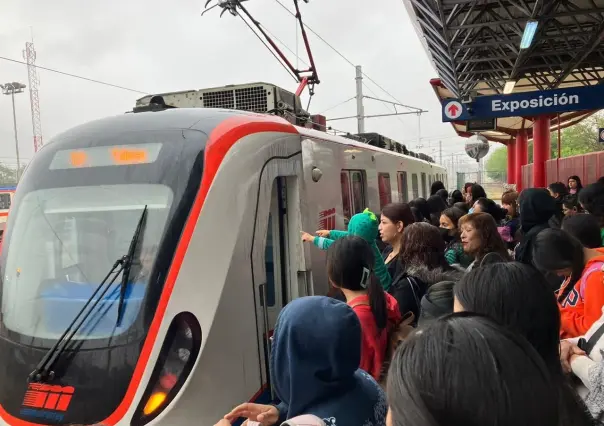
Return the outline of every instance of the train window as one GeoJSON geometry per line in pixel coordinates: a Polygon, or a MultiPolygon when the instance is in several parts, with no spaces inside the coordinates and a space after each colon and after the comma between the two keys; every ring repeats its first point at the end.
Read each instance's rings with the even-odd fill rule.
{"type": "Polygon", "coordinates": [[[363,175],[361,171],[351,171],[351,178],[353,201],[353,214],[361,213],[365,208],[365,196],[363,175]]]}
{"type": "Polygon", "coordinates": [[[343,213],[344,217],[350,219],[352,210],[351,205],[350,185],[349,172],[347,171],[341,171],[341,189],[342,197],[343,213]]]}
{"type": "Polygon", "coordinates": [[[426,173],[421,173],[421,182],[422,196],[426,198],[428,194],[427,185],[426,173]]]}
{"type": "Polygon", "coordinates": [[[408,183],[407,172],[402,171],[404,172],[398,172],[398,180],[399,200],[401,202],[408,202],[408,183]]]}
{"type": "Polygon", "coordinates": [[[392,197],[391,188],[390,177],[389,173],[378,173],[378,185],[380,201],[380,209],[386,205],[392,203],[392,197]]]}
{"type": "Polygon", "coordinates": [[[412,176],[412,196],[414,200],[418,198],[419,198],[419,190],[418,177],[416,173],[413,173],[412,176]]]}
{"type": "Polygon", "coordinates": [[[4,325],[10,330],[33,338],[56,339],[70,324],[118,259],[128,252],[131,240],[146,204],[148,209],[130,277],[129,290],[125,300],[122,323],[116,327],[119,286],[111,289],[102,299],[103,315],[93,329],[84,327],[75,335],[75,339],[101,339],[122,334],[130,328],[143,304],[158,249],[169,215],[174,195],[168,186],[153,184],[123,184],[91,187],[87,186],[41,189],[27,193],[22,200],[12,231],[15,237],[7,254],[5,275],[2,285],[2,313],[4,325]]]}
{"type": "Polygon", "coordinates": [[[341,183],[343,208],[344,218],[349,220],[354,214],[362,212],[366,208],[363,172],[358,170],[343,170],[341,173],[341,183]]]}
{"type": "Polygon", "coordinates": [[[275,265],[274,252],[273,229],[273,224],[272,215],[270,212],[269,215],[267,230],[267,235],[265,251],[265,264],[267,289],[266,294],[267,306],[272,307],[275,305],[275,265]]]}
{"type": "Polygon", "coordinates": [[[431,174],[429,174],[428,177],[428,185],[430,188],[433,182],[433,179],[431,174]]]}
{"type": "Polygon", "coordinates": [[[11,195],[7,193],[2,193],[4,194],[0,194],[0,209],[5,210],[6,210],[10,209],[11,203],[11,195]]]}

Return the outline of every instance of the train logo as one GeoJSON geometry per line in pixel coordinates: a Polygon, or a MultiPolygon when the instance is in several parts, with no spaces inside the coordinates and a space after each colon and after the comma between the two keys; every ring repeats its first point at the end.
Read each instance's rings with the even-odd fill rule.
{"type": "Polygon", "coordinates": [[[336,209],[332,208],[319,212],[319,229],[324,230],[331,230],[335,229],[336,225],[336,209]]]}
{"type": "Polygon", "coordinates": [[[73,387],[69,386],[49,385],[37,383],[30,383],[23,400],[22,406],[32,408],[59,411],[65,412],[69,406],[75,390],[73,387]]]}

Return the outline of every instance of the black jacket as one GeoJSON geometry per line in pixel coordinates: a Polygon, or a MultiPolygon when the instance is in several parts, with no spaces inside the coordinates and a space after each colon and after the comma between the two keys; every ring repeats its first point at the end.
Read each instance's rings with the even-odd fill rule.
{"type": "MultiPolygon", "coordinates": [[[[531,188],[522,191],[519,198],[521,239],[520,243],[516,247],[514,256],[516,261],[535,267],[533,260],[533,245],[535,239],[540,232],[545,229],[552,228],[551,223],[558,210],[556,202],[546,189],[540,188],[531,188]]],[[[545,276],[554,291],[560,287],[561,279],[554,274],[546,272],[545,276]]]]}
{"type": "Polygon", "coordinates": [[[425,294],[428,288],[434,284],[444,281],[452,281],[457,282],[463,276],[463,272],[452,269],[429,269],[423,265],[409,265],[394,279],[388,292],[398,301],[401,316],[411,312],[415,315],[416,322],[419,317],[422,298],[425,294]]]}

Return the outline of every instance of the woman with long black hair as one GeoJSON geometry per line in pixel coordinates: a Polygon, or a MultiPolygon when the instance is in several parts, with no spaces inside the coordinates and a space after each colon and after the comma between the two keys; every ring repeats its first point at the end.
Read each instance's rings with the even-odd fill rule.
{"type": "Polygon", "coordinates": [[[461,241],[460,233],[458,224],[460,219],[467,214],[454,206],[443,211],[440,218],[440,227],[439,229],[445,242],[445,258],[449,265],[458,265],[465,270],[472,262],[473,258],[465,253],[461,241]]]}
{"type": "Polygon", "coordinates": [[[579,176],[573,175],[568,178],[567,185],[568,193],[572,195],[578,195],[579,193],[583,188],[583,186],[581,180],[579,176]]]}
{"type": "Polygon", "coordinates": [[[373,376],[376,381],[380,378],[388,344],[388,330],[401,320],[398,304],[395,298],[384,291],[378,280],[373,275],[372,271],[374,263],[372,250],[368,243],[360,237],[350,236],[336,240],[328,250],[327,255],[327,273],[331,285],[341,290],[345,297],[347,303],[357,315],[361,325],[362,339],[360,368],[373,376]]]}
{"type": "Polygon", "coordinates": [[[583,426],[591,424],[591,420],[578,404],[573,411],[560,410],[560,401],[566,397],[552,377],[543,360],[525,338],[487,318],[473,314],[463,313],[448,316],[438,320],[406,340],[397,351],[389,370],[387,392],[389,407],[387,426],[448,426],[452,425],[479,426],[493,425],[508,426],[583,426]]]}
{"type": "Polygon", "coordinates": [[[555,229],[547,229],[540,232],[534,240],[533,258],[537,268],[566,278],[560,289],[557,300],[560,304],[561,320],[561,338],[570,338],[584,335],[593,324],[602,314],[604,303],[604,249],[591,249],[583,247],[581,242],[563,230],[555,229]]]}

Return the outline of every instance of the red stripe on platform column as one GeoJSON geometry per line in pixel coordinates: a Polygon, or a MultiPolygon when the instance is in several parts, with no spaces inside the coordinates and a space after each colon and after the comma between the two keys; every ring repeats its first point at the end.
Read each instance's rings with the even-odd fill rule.
{"type": "Polygon", "coordinates": [[[534,123],[533,140],[533,187],[539,188],[547,186],[546,177],[546,162],[550,157],[550,131],[551,119],[547,116],[541,116],[536,119],[534,123]]]}
{"type": "Polygon", "coordinates": [[[507,146],[507,183],[512,184],[516,183],[516,154],[515,141],[510,141],[507,146]]]}
{"type": "Polygon", "coordinates": [[[528,139],[527,135],[526,130],[521,130],[516,134],[515,151],[515,162],[516,164],[515,169],[517,190],[520,191],[522,190],[522,167],[528,163],[527,139],[528,139]]]}

